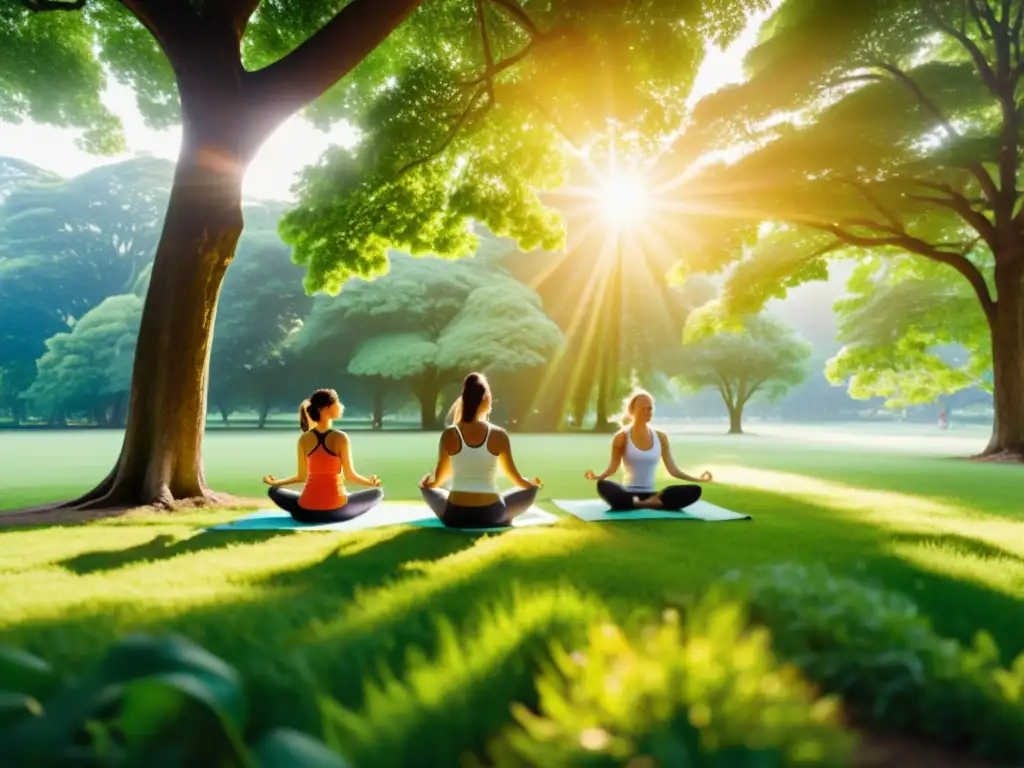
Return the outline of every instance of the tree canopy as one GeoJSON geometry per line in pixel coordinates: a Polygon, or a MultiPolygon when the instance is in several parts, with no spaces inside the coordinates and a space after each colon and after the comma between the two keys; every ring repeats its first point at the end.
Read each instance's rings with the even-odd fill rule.
{"type": "Polygon", "coordinates": [[[990,332],[983,313],[969,287],[948,270],[918,259],[865,259],[849,281],[850,296],[839,301],[836,308],[840,318],[840,339],[845,345],[827,364],[827,375],[834,384],[848,384],[851,395],[856,398],[886,397],[886,407],[897,409],[934,402],[939,398],[974,386],[991,391],[991,385],[985,380],[992,367],[990,332]]]}
{"type": "Polygon", "coordinates": [[[714,146],[733,143],[741,158],[693,169],[685,190],[700,237],[686,260],[691,269],[713,270],[742,258],[730,276],[726,299],[736,312],[752,312],[793,285],[825,277],[827,258],[839,254],[913,255],[950,270],[967,284],[992,330],[996,415],[992,440],[986,453],[1024,455],[1024,254],[1024,215],[1021,211],[1019,90],[1024,69],[1024,4],[1018,0],[878,0],[839,4],[821,0],[783,0],[765,25],[758,45],[747,55],[747,81],[710,96],[697,106],[690,131],[678,146],[677,156],[684,165],[714,146]],[[761,221],[776,223],[767,234],[761,221]]]}
{"type": "Polygon", "coordinates": [[[707,325],[711,314],[695,315],[687,327],[687,334],[679,363],[679,379],[693,389],[714,388],[720,393],[730,416],[730,433],[742,433],[742,418],[744,407],[757,394],[769,399],[779,399],[791,386],[801,383],[807,375],[807,362],[811,356],[811,346],[795,335],[791,329],[768,315],[743,317],[739,322],[740,327],[734,330],[718,330],[707,325]]]}

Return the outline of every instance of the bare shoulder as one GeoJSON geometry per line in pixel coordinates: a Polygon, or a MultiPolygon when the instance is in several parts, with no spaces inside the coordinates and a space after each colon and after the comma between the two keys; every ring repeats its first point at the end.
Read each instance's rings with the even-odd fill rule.
{"type": "Polygon", "coordinates": [[[622,447],[625,445],[627,433],[628,429],[622,429],[614,435],[612,439],[612,443],[614,447],[622,447]]]}
{"type": "Polygon", "coordinates": [[[336,446],[340,451],[348,448],[350,444],[350,439],[346,432],[338,430],[334,430],[329,434],[327,439],[329,443],[328,447],[336,446]]]}
{"type": "Polygon", "coordinates": [[[298,439],[298,446],[307,452],[315,446],[317,441],[315,435],[311,430],[306,432],[302,433],[298,439]]]}
{"type": "Polygon", "coordinates": [[[655,430],[655,434],[656,434],[661,444],[664,448],[668,448],[670,444],[669,439],[666,433],[660,430],[655,430]]]}
{"type": "Polygon", "coordinates": [[[440,440],[442,447],[450,454],[457,453],[461,448],[461,440],[458,431],[453,425],[445,429],[442,433],[440,440]]]}

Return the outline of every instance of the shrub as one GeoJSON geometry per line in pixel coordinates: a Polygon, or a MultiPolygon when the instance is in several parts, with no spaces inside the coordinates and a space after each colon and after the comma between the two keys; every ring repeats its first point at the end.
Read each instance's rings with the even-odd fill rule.
{"type": "Polygon", "coordinates": [[[266,734],[250,745],[245,742],[246,699],[238,675],[228,664],[181,637],[155,638],[141,635],[130,637],[113,647],[100,665],[79,680],[67,683],[57,678],[45,662],[18,649],[0,647],[0,766],[135,766],[208,765],[271,768],[300,765],[309,768],[345,768],[345,760],[315,740],[294,730],[278,729],[266,734]]]}
{"type": "Polygon", "coordinates": [[[829,698],[816,700],[793,666],[780,666],[772,653],[769,633],[762,629],[750,629],[744,612],[735,605],[721,604],[688,612],[685,624],[676,611],[667,611],[660,622],[630,633],[608,623],[591,629],[586,647],[574,653],[555,647],[552,662],[538,679],[539,713],[517,704],[512,711],[517,724],[504,730],[489,746],[493,766],[632,766],[682,765],[726,768],[813,765],[846,765],[853,741],[838,725],[837,701],[829,698]]]}
{"type": "Polygon", "coordinates": [[[843,699],[844,707],[862,724],[923,737],[941,744],[969,749],[977,755],[1006,765],[1024,762],[1024,653],[1008,670],[1001,666],[997,648],[988,633],[978,633],[972,648],[938,635],[910,598],[831,574],[825,568],[786,564],[757,570],[748,574],[732,573],[723,580],[722,598],[748,600],[752,619],[772,629],[776,652],[798,666],[805,676],[843,699]]]}

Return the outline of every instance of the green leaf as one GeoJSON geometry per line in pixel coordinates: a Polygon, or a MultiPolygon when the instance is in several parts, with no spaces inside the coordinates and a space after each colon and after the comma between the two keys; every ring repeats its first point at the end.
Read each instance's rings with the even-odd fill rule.
{"type": "Polygon", "coordinates": [[[340,755],[330,750],[326,746],[307,735],[291,729],[281,728],[268,733],[254,746],[253,755],[260,768],[291,768],[296,765],[305,768],[351,768],[351,764],[340,755]]]}
{"type": "Polygon", "coordinates": [[[49,665],[37,657],[22,650],[8,646],[0,646],[0,691],[12,692],[42,699],[56,688],[60,682],[49,665]]]}
{"type": "Polygon", "coordinates": [[[42,706],[35,698],[19,693],[0,690],[0,729],[1,729],[16,721],[29,716],[38,716],[42,714],[42,706]]]}

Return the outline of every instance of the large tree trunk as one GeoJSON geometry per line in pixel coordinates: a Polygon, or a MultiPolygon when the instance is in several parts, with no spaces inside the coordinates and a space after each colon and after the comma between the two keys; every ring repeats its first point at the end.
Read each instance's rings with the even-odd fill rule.
{"type": "Polygon", "coordinates": [[[994,412],[993,431],[988,445],[980,457],[992,460],[1024,460],[1024,262],[996,267],[997,301],[990,321],[993,358],[993,392],[994,412]]]}
{"type": "Polygon", "coordinates": [[[203,102],[196,111],[202,119],[188,117],[188,100],[183,98],[185,113],[183,143],[143,311],[135,356],[124,442],[115,468],[97,488],[71,505],[88,508],[147,505],[171,508],[179,499],[202,503],[218,501],[207,487],[200,455],[207,410],[207,382],[212,333],[220,288],[242,230],[241,186],[245,163],[237,146],[245,127],[220,108],[203,102]]]}

